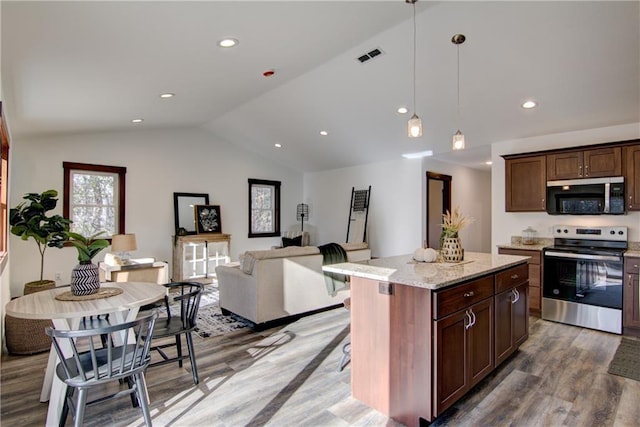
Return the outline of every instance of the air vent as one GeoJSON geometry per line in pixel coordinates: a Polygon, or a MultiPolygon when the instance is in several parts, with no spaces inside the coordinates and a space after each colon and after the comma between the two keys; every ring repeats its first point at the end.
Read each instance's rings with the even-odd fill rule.
{"type": "Polygon", "coordinates": [[[384,52],[377,48],[358,57],[357,59],[360,63],[364,63],[382,54],[384,52]]]}

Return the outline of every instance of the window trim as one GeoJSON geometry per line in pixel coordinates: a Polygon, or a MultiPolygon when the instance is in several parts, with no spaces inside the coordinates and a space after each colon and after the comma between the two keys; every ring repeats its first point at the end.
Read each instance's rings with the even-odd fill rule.
{"type": "Polygon", "coordinates": [[[254,179],[249,178],[248,181],[248,236],[249,238],[266,237],[277,237],[281,236],[280,221],[280,194],[281,182],[272,180],[254,179]],[[274,231],[265,233],[255,233],[251,231],[253,230],[252,223],[252,191],[253,185],[265,185],[274,187],[274,231]]]}
{"type": "Polygon", "coordinates": [[[9,165],[9,158],[10,140],[4,115],[3,114],[2,101],[0,101],[0,126],[1,160],[4,164],[4,167],[0,167],[0,171],[4,176],[0,177],[0,191],[0,211],[2,214],[0,230],[0,259],[4,258],[8,252],[8,242],[9,228],[8,215],[9,211],[8,186],[9,175],[8,171],[9,165]]]}
{"type": "MultiPolygon", "coordinates": [[[[125,234],[125,216],[126,208],[125,204],[126,174],[126,167],[121,167],[70,162],[63,162],[64,173],[63,206],[63,217],[70,220],[70,192],[71,170],[77,170],[91,172],[113,173],[118,175],[118,229],[117,234],[125,234]]],[[[108,240],[111,241],[110,237],[108,240]]]]}

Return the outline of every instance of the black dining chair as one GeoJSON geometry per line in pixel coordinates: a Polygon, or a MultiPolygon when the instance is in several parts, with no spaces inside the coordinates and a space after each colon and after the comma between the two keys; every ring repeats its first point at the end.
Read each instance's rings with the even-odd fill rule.
{"type": "Polygon", "coordinates": [[[144,371],[150,363],[151,338],[158,313],[153,312],[134,321],[93,329],[69,330],[57,330],[53,328],[46,328],[46,333],[50,336],[60,361],[56,368],[56,376],[67,385],[64,405],[59,424],[64,426],[69,410],[73,412],[74,426],[82,426],[86,405],[99,403],[111,398],[134,394],[142,410],[146,426],[152,425],[144,371]],[[88,402],[88,390],[108,382],[122,380],[130,377],[129,388],[117,392],[88,402]],[[106,345],[97,348],[94,340],[100,341],[106,335],[106,345]],[[72,356],[65,355],[61,348],[66,345],[71,350],[72,356]],[[78,396],[74,403],[73,396],[77,388],[78,396]]]}
{"type": "Polygon", "coordinates": [[[175,282],[163,285],[169,289],[165,302],[167,316],[158,318],[153,333],[153,339],[158,340],[170,337],[175,337],[175,342],[156,345],[152,345],[152,350],[157,350],[163,360],[151,363],[150,366],[157,366],[178,361],[179,368],[183,366],[183,360],[189,358],[194,384],[199,384],[192,333],[195,329],[200,300],[204,285],[196,282],[175,282]],[[176,346],[177,356],[171,357],[165,353],[163,349],[176,346]],[[181,338],[182,334],[186,337],[188,355],[183,355],[181,338]],[[171,302],[179,304],[179,313],[171,312],[171,302]]]}

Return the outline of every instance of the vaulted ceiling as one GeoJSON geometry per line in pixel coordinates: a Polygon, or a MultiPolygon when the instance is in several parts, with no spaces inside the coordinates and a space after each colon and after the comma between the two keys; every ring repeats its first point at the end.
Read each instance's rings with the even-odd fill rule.
{"type": "Polygon", "coordinates": [[[413,8],[402,0],[378,1],[80,2],[11,2],[0,2],[2,23],[2,91],[11,134],[16,138],[57,134],[200,126],[218,137],[303,171],[324,170],[397,158],[403,153],[432,150],[436,158],[481,168],[494,142],[640,121],[640,3],[636,1],[500,2],[417,1],[416,111],[424,123],[424,136],[413,140],[406,137],[406,122],[412,113],[413,8]],[[468,38],[460,48],[460,117],[457,121],[457,49],[450,38],[460,32],[468,38]],[[466,151],[451,152],[451,135],[460,127],[467,139],[466,151]],[[227,36],[240,40],[236,48],[220,49],[216,43],[227,36]],[[362,64],[356,58],[376,48],[384,53],[362,64]],[[537,100],[538,107],[528,111],[519,106],[527,99],[537,100]],[[175,93],[172,99],[160,99],[160,93],[175,93]],[[409,107],[408,115],[396,112],[399,106],[409,107]],[[262,76],[267,69],[276,72],[271,77],[262,76]],[[134,118],[144,118],[141,124],[130,123],[134,118]]]}

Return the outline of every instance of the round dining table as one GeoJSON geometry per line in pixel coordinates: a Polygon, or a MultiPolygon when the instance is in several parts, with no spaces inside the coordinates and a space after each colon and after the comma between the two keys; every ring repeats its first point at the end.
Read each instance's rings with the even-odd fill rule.
{"type": "MultiPolygon", "coordinates": [[[[55,299],[56,296],[71,290],[68,286],[60,287],[23,296],[12,300],[6,305],[5,313],[16,318],[31,319],[51,319],[55,328],[61,330],[77,330],[83,317],[110,314],[109,321],[115,324],[133,320],[137,317],[140,307],[161,300],[166,294],[168,288],[154,283],[138,282],[110,282],[102,284],[103,287],[116,288],[122,289],[122,293],[104,298],[73,301],[55,299]]],[[[66,385],[54,375],[55,367],[59,360],[56,352],[52,347],[50,353],[41,394],[40,401],[44,402],[49,401],[46,426],[58,426],[63,407],[66,389],[66,385]]],[[[62,347],[64,354],[72,357],[71,349],[62,347]]]]}

